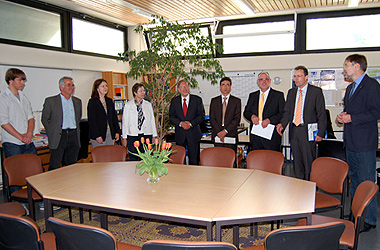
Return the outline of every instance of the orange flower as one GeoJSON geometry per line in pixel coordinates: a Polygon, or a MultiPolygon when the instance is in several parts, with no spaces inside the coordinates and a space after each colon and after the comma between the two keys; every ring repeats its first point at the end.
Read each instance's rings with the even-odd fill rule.
{"type": "MultiPolygon", "coordinates": [[[[148,144],[148,149],[151,150],[152,148],[152,144],[148,144]]],[[[147,141],[149,140],[148,138],[147,141]]]]}
{"type": "Polygon", "coordinates": [[[166,145],[166,149],[170,149],[172,145],[171,143],[167,143],[166,145]]]}
{"type": "Polygon", "coordinates": [[[140,142],[139,141],[135,141],[134,143],[134,147],[138,148],[140,146],[140,142]]]}
{"type": "Polygon", "coordinates": [[[148,144],[150,144],[150,139],[148,137],[146,140],[147,145],[148,144]]]}
{"type": "Polygon", "coordinates": [[[143,137],[141,137],[141,143],[144,143],[145,142],[145,138],[143,137]]]}
{"type": "Polygon", "coordinates": [[[154,143],[157,145],[159,144],[159,140],[157,139],[156,138],[154,143]]]}
{"type": "Polygon", "coordinates": [[[163,141],[161,148],[161,149],[165,149],[166,145],[166,141],[163,141]]]}

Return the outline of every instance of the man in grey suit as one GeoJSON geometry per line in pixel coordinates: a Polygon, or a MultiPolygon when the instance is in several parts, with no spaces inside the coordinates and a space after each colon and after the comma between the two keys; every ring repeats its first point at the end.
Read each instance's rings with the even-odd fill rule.
{"type": "Polygon", "coordinates": [[[295,83],[296,87],[289,90],[286,101],[283,116],[280,123],[277,126],[277,132],[282,136],[283,131],[289,123],[289,134],[291,147],[293,155],[295,173],[297,178],[308,180],[310,179],[311,166],[316,156],[316,142],[322,141],[322,139],[325,135],[326,131],[327,119],[325,109],[325,101],[321,88],[308,84],[308,69],[304,66],[297,66],[294,70],[294,74],[293,79],[295,83]],[[308,129],[316,124],[318,131],[314,138],[308,136],[308,129]]]}
{"type": "Polygon", "coordinates": [[[72,78],[66,76],[59,79],[59,86],[61,93],[55,96],[47,97],[43,106],[42,115],[41,120],[45,128],[48,138],[50,153],[50,160],[49,171],[59,168],[61,163],[64,165],[68,165],[76,163],[80,146],[80,137],[79,124],[82,114],[82,107],[81,100],[73,96],[75,86],[72,78]]]}

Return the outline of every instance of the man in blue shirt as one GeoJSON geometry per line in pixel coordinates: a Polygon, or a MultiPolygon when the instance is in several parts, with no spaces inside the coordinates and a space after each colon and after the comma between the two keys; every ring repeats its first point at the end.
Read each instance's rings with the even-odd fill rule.
{"type": "Polygon", "coordinates": [[[67,165],[76,163],[80,146],[80,141],[79,124],[82,113],[82,107],[81,100],[73,96],[75,88],[75,86],[72,78],[64,76],[59,81],[59,86],[61,93],[57,95],[46,98],[43,108],[41,120],[45,128],[48,138],[50,153],[50,160],[49,171],[60,167],[60,164],[67,165]]]}
{"type": "MultiPolygon", "coordinates": [[[[364,55],[354,54],[346,58],[344,64],[344,73],[346,78],[354,80],[347,88],[344,99],[344,109],[342,113],[337,116],[337,121],[344,124],[344,142],[346,149],[347,162],[349,165],[349,176],[351,179],[351,193],[353,197],[358,185],[365,180],[376,181],[376,150],[378,147],[378,127],[377,122],[380,118],[380,84],[374,79],[365,74],[367,67],[367,60],[364,55]]],[[[366,214],[365,223],[363,231],[368,231],[376,227],[377,217],[377,203],[376,195],[374,199],[370,204],[366,214]]]]}

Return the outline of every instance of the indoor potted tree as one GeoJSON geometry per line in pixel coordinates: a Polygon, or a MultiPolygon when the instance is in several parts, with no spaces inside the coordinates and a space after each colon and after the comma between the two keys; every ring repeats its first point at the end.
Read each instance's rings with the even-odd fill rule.
{"type": "Polygon", "coordinates": [[[216,52],[221,52],[221,47],[212,41],[211,37],[203,35],[199,25],[194,23],[189,25],[166,21],[161,17],[153,15],[153,19],[149,25],[140,25],[136,27],[135,32],[142,34],[150,39],[149,49],[137,52],[134,50],[119,54],[119,60],[129,61],[130,70],[125,76],[136,79],[140,79],[144,84],[147,91],[147,98],[152,102],[158,134],[161,142],[168,130],[169,124],[168,110],[171,98],[176,94],[176,83],[181,79],[186,79],[191,87],[197,87],[198,83],[194,76],[200,76],[204,79],[209,80],[211,84],[216,84],[219,78],[224,77],[224,72],[220,63],[214,56],[216,52]]]}

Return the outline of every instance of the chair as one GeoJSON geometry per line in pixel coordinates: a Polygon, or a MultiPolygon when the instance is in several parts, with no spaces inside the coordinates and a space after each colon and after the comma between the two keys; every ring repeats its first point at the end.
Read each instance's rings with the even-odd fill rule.
{"type": "Polygon", "coordinates": [[[340,209],[340,218],[343,219],[344,215],[345,194],[346,186],[346,180],[349,169],[349,167],[347,163],[341,160],[333,158],[327,157],[319,157],[312,162],[310,181],[315,182],[318,189],[322,190],[325,192],[316,191],[315,210],[316,213],[331,210],[340,209]],[[339,195],[340,200],[330,195],[332,194],[339,195]]]}
{"type": "MultiPolygon", "coordinates": [[[[41,159],[37,155],[31,154],[22,154],[10,157],[4,160],[3,165],[6,175],[6,181],[8,197],[8,201],[15,200],[21,201],[28,202],[28,194],[26,188],[15,191],[12,194],[10,191],[10,186],[17,186],[22,187],[27,185],[26,179],[27,177],[39,174],[43,172],[42,163],[41,159]]],[[[30,214],[31,218],[35,220],[35,205],[34,205],[36,201],[40,201],[43,199],[32,189],[32,204],[29,204],[30,214]]]]}
{"type": "MultiPolygon", "coordinates": [[[[365,181],[358,185],[356,190],[352,201],[351,208],[352,215],[350,221],[341,219],[318,215],[312,215],[312,225],[316,225],[328,223],[333,222],[341,222],[345,224],[345,229],[340,239],[340,245],[346,246],[350,249],[356,250],[358,246],[359,236],[360,233],[363,228],[365,219],[366,211],[368,206],[373,199],[377,192],[378,186],[374,182],[370,181],[365,181]]],[[[306,219],[300,219],[297,224],[297,226],[302,226],[306,225],[306,219]]]]}
{"type": "Polygon", "coordinates": [[[282,175],[282,171],[284,162],[284,156],[281,152],[269,150],[254,150],[249,152],[246,158],[246,163],[247,169],[255,169],[282,175]]]}
{"type": "Polygon", "coordinates": [[[343,142],[342,140],[334,139],[323,139],[323,140],[317,143],[317,157],[331,157],[346,161],[346,150],[344,149],[343,142]]]}
{"type": "Polygon", "coordinates": [[[237,249],[233,244],[221,242],[197,242],[181,241],[159,240],[150,240],[143,244],[142,250],[190,250],[188,249],[195,250],[237,250],[237,249]]]}
{"type": "MultiPolygon", "coordinates": [[[[93,148],[91,152],[92,160],[93,163],[106,162],[121,162],[126,161],[127,155],[128,157],[128,152],[126,148],[122,146],[118,145],[106,145],[102,146],[99,146],[95,148],[93,148]]],[[[84,209],[80,208],[80,222],[83,223],[83,210],[84,209]]],[[[92,217],[91,210],[89,210],[89,218],[91,221],[92,217]]]]}
{"type": "Polygon", "coordinates": [[[168,163],[179,164],[184,164],[184,163],[186,156],[186,149],[182,146],[176,145],[172,145],[171,149],[174,151],[170,154],[168,163]]]}
{"type": "Polygon", "coordinates": [[[333,222],[335,223],[330,223],[319,225],[296,227],[292,227],[280,229],[275,230],[270,232],[265,238],[265,245],[249,247],[242,249],[245,250],[305,250],[340,250],[339,240],[345,228],[344,223],[333,222]]]}
{"type": "Polygon", "coordinates": [[[0,206],[0,213],[5,214],[7,214],[15,216],[23,216],[27,213],[26,212],[23,206],[18,202],[9,202],[5,203],[1,203],[0,206]]]}
{"type": "Polygon", "coordinates": [[[123,146],[117,145],[107,145],[103,146],[100,146],[92,149],[91,154],[93,163],[100,162],[121,162],[126,161],[126,159],[128,155],[128,151],[123,146]]]}
{"type": "Polygon", "coordinates": [[[200,154],[200,165],[205,166],[224,167],[229,168],[233,168],[236,156],[235,151],[229,148],[221,147],[212,147],[204,149],[203,149],[200,154]]]}
{"type": "MultiPolygon", "coordinates": [[[[284,156],[281,152],[270,150],[254,150],[249,152],[246,158],[246,169],[255,169],[276,174],[282,175],[284,160],[284,156]]],[[[250,235],[253,236],[253,224],[251,224],[250,235]]],[[[273,221],[271,224],[271,230],[275,229],[274,228],[273,221]]],[[[277,223],[277,228],[279,228],[279,220],[277,223]]],[[[256,227],[256,235],[257,233],[257,223],[255,223],[256,227]]]]}
{"type": "Polygon", "coordinates": [[[55,218],[51,217],[48,219],[48,223],[54,234],[56,239],[57,249],[74,250],[116,250],[114,249],[123,250],[141,250],[141,248],[136,246],[130,245],[125,243],[117,242],[114,237],[111,233],[104,229],[85,225],[81,225],[68,222],[55,218]]]}
{"type": "Polygon", "coordinates": [[[37,223],[28,217],[23,217],[0,213],[0,249],[5,250],[55,250],[55,238],[53,233],[45,233],[40,236],[39,229],[37,223]]]}

